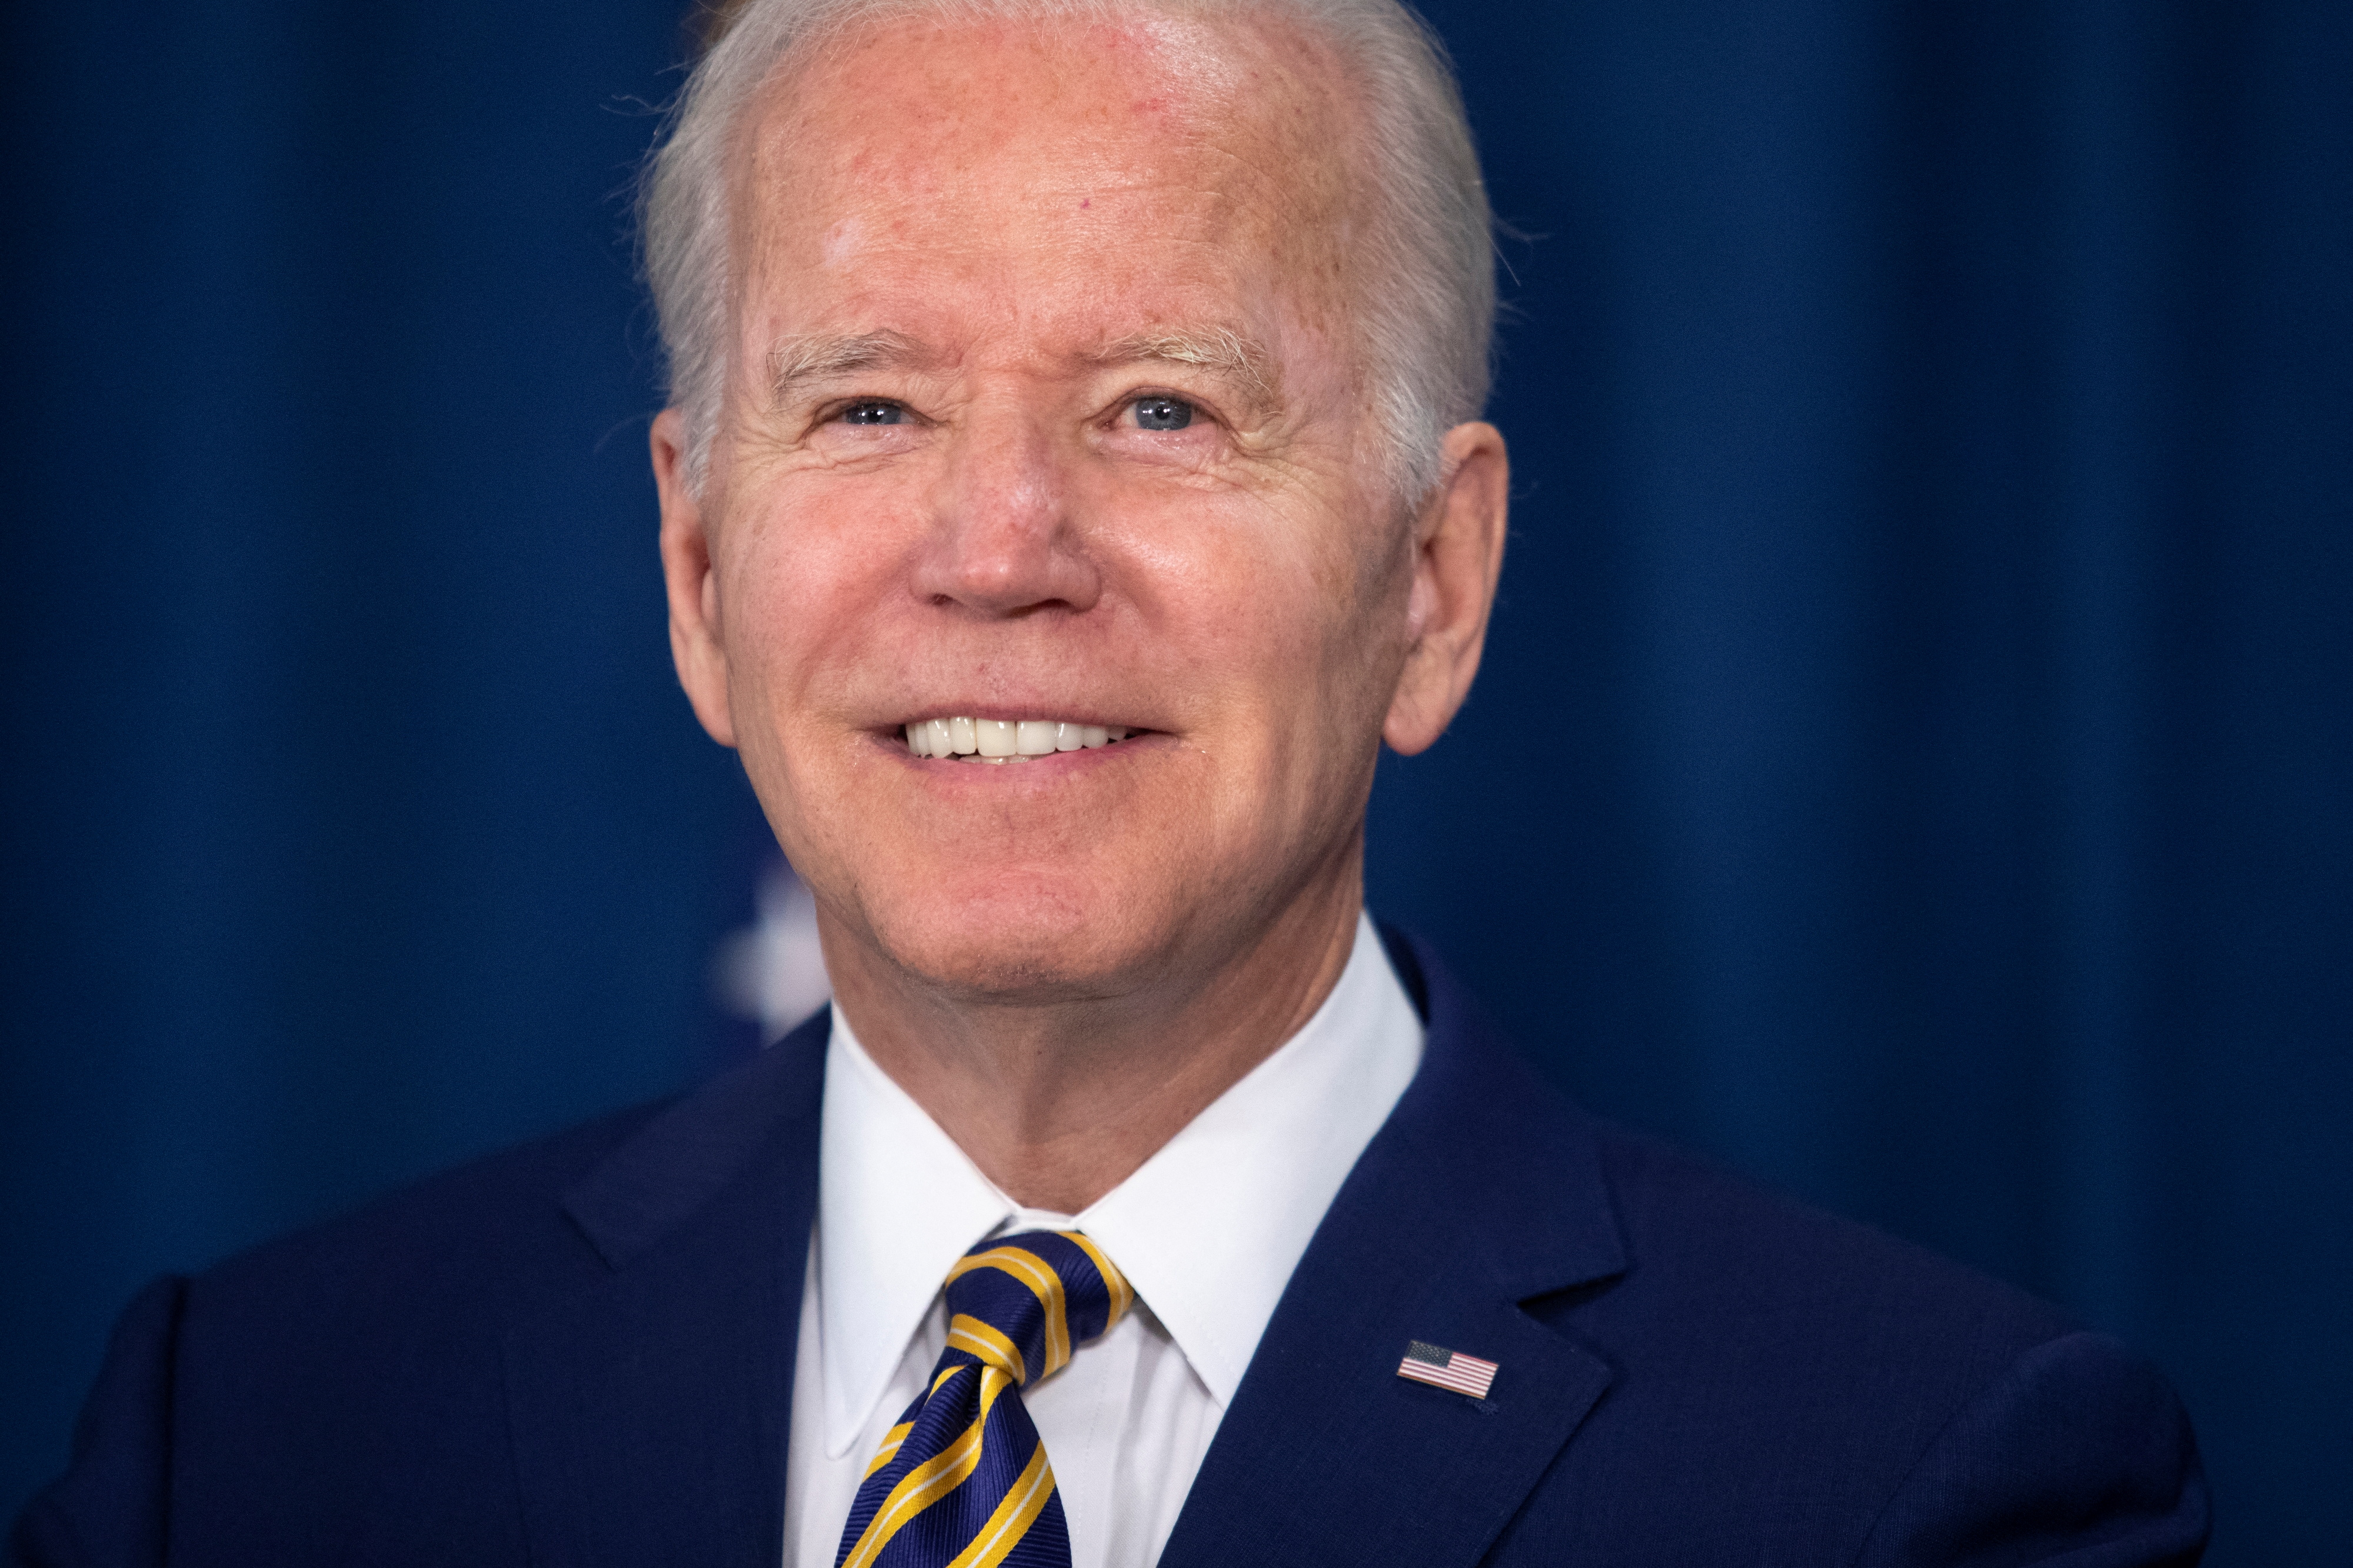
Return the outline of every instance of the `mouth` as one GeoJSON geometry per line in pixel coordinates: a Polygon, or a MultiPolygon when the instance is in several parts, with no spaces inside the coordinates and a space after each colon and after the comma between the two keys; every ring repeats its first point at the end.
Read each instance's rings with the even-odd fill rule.
{"type": "Polygon", "coordinates": [[[1100,749],[1146,732],[1126,727],[1088,724],[1050,720],[997,720],[960,717],[910,721],[900,728],[909,751],[913,756],[995,764],[1018,763],[1066,752],[1100,749]]]}

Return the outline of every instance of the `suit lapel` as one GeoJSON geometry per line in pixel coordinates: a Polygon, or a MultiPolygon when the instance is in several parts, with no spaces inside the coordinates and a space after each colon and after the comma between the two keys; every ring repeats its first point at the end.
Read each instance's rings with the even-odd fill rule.
{"type": "Polygon", "coordinates": [[[1493,1037],[1462,994],[1422,953],[1392,939],[1392,955],[1430,1024],[1423,1067],[1389,1120],[1358,1162],[1293,1277],[1206,1459],[1160,1563],[1166,1568],[1250,1562],[1473,1563],[1497,1535],[1610,1381],[1601,1360],[1519,1310],[1521,1300],[1621,1273],[1624,1257],[1591,1141],[1577,1113],[1493,1037]],[[1484,1403],[1396,1376],[1397,1365],[1413,1339],[1494,1361],[1500,1369],[1484,1403]]]}
{"type": "Polygon", "coordinates": [[[511,1417],[533,1562],[575,1568],[690,1564],[697,1568],[774,1568],[781,1550],[783,1468],[806,1250],[815,1211],[826,1015],[820,1016],[755,1058],[670,1106],[567,1194],[565,1206],[598,1256],[587,1280],[508,1325],[503,1346],[511,1417]]]}

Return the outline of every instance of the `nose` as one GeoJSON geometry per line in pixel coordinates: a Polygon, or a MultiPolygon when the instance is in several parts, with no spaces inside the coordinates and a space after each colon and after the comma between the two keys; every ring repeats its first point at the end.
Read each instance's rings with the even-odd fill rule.
{"type": "Polygon", "coordinates": [[[1072,510],[1071,453],[1058,451],[1049,433],[1015,411],[968,419],[951,437],[945,463],[931,496],[932,527],[914,568],[914,590],[936,603],[952,604],[988,617],[1008,617],[1056,606],[1084,612],[1101,594],[1101,577],[1087,552],[1072,510]]]}

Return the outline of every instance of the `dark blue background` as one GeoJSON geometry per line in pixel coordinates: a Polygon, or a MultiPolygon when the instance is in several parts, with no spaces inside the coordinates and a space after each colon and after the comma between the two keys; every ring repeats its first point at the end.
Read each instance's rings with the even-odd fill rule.
{"type": "MultiPolygon", "coordinates": [[[[1485,677],[1453,735],[1427,759],[1387,766],[1374,807],[1374,902],[1432,937],[1564,1081],[1598,1107],[2054,1296],[2159,1354],[2198,1415],[2221,1500],[2217,1564],[2342,1561],[2353,1526],[2353,13],[2341,4],[1656,2],[1433,8],[1461,64],[1501,213],[1518,227],[1497,417],[1515,443],[1519,520],[1485,677]]],[[[685,43],[670,0],[340,5],[227,0],[196,8],[10,6],[0,27],[7,72],[5,1053],[0,1071],[0,1510],[54,1468],[113,1310],[132,1289],[456,1159],[680,1082],[712,1054],[707,955],[748,907],[749,793],[695,727],[669,672],[642,442],[653,368],[617,198],[685,43]]]]}

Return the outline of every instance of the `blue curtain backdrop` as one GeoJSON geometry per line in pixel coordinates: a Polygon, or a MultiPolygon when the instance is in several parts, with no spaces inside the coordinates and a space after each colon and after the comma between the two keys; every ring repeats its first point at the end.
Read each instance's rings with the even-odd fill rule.
{"type": "MultiPolygon", "coordinates": [[[[1431,8],[1461,65],[1509,242],[1513,310],[1495,414],[1515,444],[1518,521],[1486,674],[1457,731],[1429,758],[1386,766],[1374,807],[1374,902],[1434,938],[1563,1082],[1600,1109],[2057,1298],[2161,1356],[2198,1415],[2221,1503],[2217,1564],[2343,1562],[2353,1519],[2353,11],[2337,2],[1662,0],[1431,8]]],[[[749,795],[671,687],[642,452],[652,367],[617,198],[685,44],[673,0],[422,0],[392,7],[225,0],[200,7],[7,8],[5,948],[0,1163],[0,1510],[55,1468],[114,1308],[153,1271],[195,1266],[446,1163],[686,1080],[718,1049],[705,984],[713,944],[750,907],[749,795]]]]}

